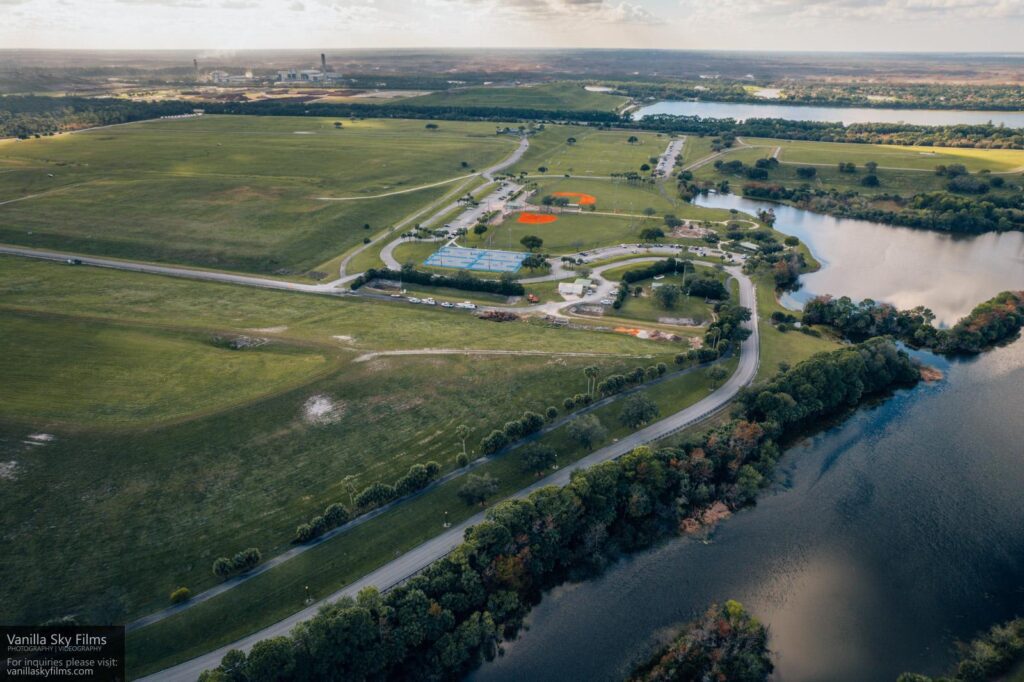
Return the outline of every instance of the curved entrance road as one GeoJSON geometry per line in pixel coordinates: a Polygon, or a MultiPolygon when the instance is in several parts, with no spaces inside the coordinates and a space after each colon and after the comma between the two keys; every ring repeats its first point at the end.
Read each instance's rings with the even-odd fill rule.
{"type": "MultiPolygon", "coordinates": [[[[249,650],[258,640],[287,634],[297,623],[313,618],[323,603],[335,601],[344,596],[354,596],[363,588],[374,585],[383,591],[402,582],[448,554],[461,543],[466,529],[484,520],[485,512],[481,512],[447,530],[324,599],[274,624],[221,648],[144,678],[150,681],[173,682],[194,682],[202,671],[216,667],[225,653],[231,649],[249,650]]],[[[538,489],[550,485],[564,485],[569,482],[572,472],[617,458],[637,447],[675,433],[724,408],[735,396],[740,389],[753,381],[758,369],[759,345],[755,288],[751,280],[737,267],[726,268],[740,283],[740,304],[752,310],[752,319],[745,324],[752,332],[750,337],[742,343],[738,368],[726,383],[699,402],[599,450],[515,493],[512,497],[524,497],[538,489]]]]}

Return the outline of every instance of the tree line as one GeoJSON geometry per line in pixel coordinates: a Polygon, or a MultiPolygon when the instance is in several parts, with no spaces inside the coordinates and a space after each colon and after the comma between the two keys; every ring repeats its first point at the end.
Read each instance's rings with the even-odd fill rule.
{"type": "Polygon", "coordinates": [[[143,102],[110,98],[25,96],[5,96],[0,99],[0,137],[29,138],[86,128],[191,113],[196,106],[194,103],[179,101],[143,102]]]}
{"type": "Polygon", "coordinates": [[[475,277],[464,270],[455,275],[443,275],[419,270],[409,267],[403,267],[400,271],[384,268],[371,268],[352,281],[350,289],[355,290],[376,279],[398,281],[429,286],[450,288],[468,291],[475,291],[510,296],[520,296],[525,294],[525,289],[520,283],[505,279],[487,279],[475,277]]]}
{"type": "Polygon", "coordinates": [[[1017,618],[1006,623],[994,626],[988,631],[968,643],[960,645],[960,658],[952,675],[934,678],[916,673],[902,673],[896,682],[994,682],[1019,678],[1003,677],[1017,665],[1024,663],[1024,618],[1017,618]]]}
{"type": "Polygon", "coordinates": [[[260,641],[248,653],[229,651],[217,669],[202,674],[204,681],[423,679],[456,679],[499,653],[501,640],[514,637],[530,608],[548,587],[593,575],[623,554],[636,551],[676,534],[686,522],[693,523],[709,505],[718,501],[735,508],[751,503],[780,455],[779,441],[813,420],[846,410],[868,396],[918,381],[918,370],[890,339],[876,339],[815,357],[790,371],[794,378],[758,389],[754,403],[740,402],[742,416],[702,436],[656,451],[643,446],[619,459],[576,472],[567,486],[542,488],[526,498],[507,500],[489,509],[485,520],[467,531],[463,542],[450,554],[386,594],[369,587],[355,596],[325,605],[315,617],[296,626],[290,636],[260,641]],[[799,410],[778,407],[798,400],[782,397],[786,387],[799,397],[799,410]]]}
{"type": "Polygon", "coordinates": [[[889,335],[914,347],[927,349],[942,354],[976,354],[1017,336],[1024,325],[1024,291],[1005,291],[980,304],[948,330],[933,327],[934,313],[921,305],[909,310],[900,310],[889,304],[876,302],[870,299],[855,303],[848,297],[819,296],[807,303],[803,313],[803,325],[822,324],[832,326],[848,339],[857,340],[875,336],[889,335]]]}

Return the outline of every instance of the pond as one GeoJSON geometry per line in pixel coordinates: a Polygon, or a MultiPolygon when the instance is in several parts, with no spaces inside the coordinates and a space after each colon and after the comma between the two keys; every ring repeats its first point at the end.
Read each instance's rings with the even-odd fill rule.
{"type": "Polygon", "coordinates": [[[923,305],[931,308],[941,324],[949,325],[967,313],[977,304],[1006,289],[1024,289],[1024,232],[993,233],[964,237],[924,230],[898,227],[870,221],[837,218],[779,204],[749,199],[736,195],[711,194],[697,199],[698,206],[733,209],[752,214],[761,209],[773,209],[777,217],[775,225],[779,231],[796,236],[808,245],[822,265],[819,271],[801,276],[801,289],[782,298],[786,307],[797,308],[814,296],[821,294],[847,295],[856,300],[871,298],[905,308],[923,305]]]}
{"type": "Polygon", "coordinates": [[[792,120],[841,122],[845,124],[871,122],[906,123],[933,126],[961,124],[984,124],[990,122],[1014,128],[1024,128],[1024,112],[954,110],[901,109],[790,105],[775,103],[740,103],[689,101],[662,101],[639,108],[633,114],[633,119],[638,120],[650,115],[663,114],[709,118],[732,118],[740,121],[750,118],[778,118],[792,120]]]}

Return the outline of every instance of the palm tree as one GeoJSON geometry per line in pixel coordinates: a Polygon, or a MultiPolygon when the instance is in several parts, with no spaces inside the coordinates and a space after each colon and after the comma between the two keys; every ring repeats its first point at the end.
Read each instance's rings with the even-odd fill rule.
{"type": "Polygon", "coordinates": [[[588,379],[587,386],[588,394],[592,395],[596,386],[596,380],[599,374],[599,368],[596,366],[589,366],[584,368],[584,373],[588,379]]]}
{"type": "Polygon", "coordinates": [[[466,441],[470,433],[469,427],[463,424],[461,424],[455,428],[455,434],[462,444],[462,454],[466,456],[466,441]]]}

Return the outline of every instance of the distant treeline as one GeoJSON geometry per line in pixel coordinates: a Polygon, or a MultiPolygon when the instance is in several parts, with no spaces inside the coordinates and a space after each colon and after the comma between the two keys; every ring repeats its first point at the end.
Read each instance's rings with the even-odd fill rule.
{"type": "Polygon", "coordinates": [[[612,83],[615,93],[642,99],[694,100],[741,103],[808,105],[905,109],[915,108],[944,110],[959,109],[1001,111],[1024,111],[1024,88],[1014,85],[983,85],[918,83],[841,83],[790,80],[779,84],[767,83],[765,87],[776,87],[784,91],[780,100],[760,97],[749,89],[750,82],[705,79],[694,81],[651,83],[624,82],[612,83]]]}
{"type": "Polygon", "coordinates": [[[960,649],[960,657],[955,670],[950,676],[931,677],[914,673],[902,673],[896,682],[1008,682],[1021,679],[1019,675],[1012,672],[1015,666],[1024,665],[1024,618],[1017,618],[1004,624],[994,626],[987,632],[968,643],[958,645],[960,649]]]}
{"type": "Polygon", "coordinates": [[[8,96],[0,98],[0,137],[14,137],[25,138],[85,128],[191,113],[196,105],[189,102],[178,101],[144,102],[106,98],[25,96],[8,96]]]}
{"type": "Polygon", "coordinates": [[[645,548],[688,527],[699,527],[699,519],[711,504],[720,503],[736,508],[751,503],[781,454],[778,442],[823,418],[846,412],[867,397],[919,381],[919,370],[891,340],[881,338],[811,358],[740,398],[744,416],[679,446],[657,450],[641,447],[619,459],[576,472],[565,487],[547,486],[522,499],[509,499],[489,509],[485,520],[466,531],[464,542],[421,573],[382,595],[373,587],[324,606],[315,617],[296,626],[290,636],[259,641],[248,654],[236,650],[226,654],[218,668],[199,677],[207,682],[272,679],[297,680],[459,679],[486,659],[496,657],[501,640],[513,637],[544,590],[563,581],[594,575],[623,554],[645,548]]]}
{"type": "MultiPolygon", "coordinates": [[[[740,122],[730,118],[720,119],[660,114],[642,118],[642,127],[648,130],[718,136],[725,134],[798,140],[915,146],[993,148],[998,149],[1024,149],[1024,129],[999,126],[989,124],[975,125],[926,126],[900,123],[854,123],[847,126],[840,122],[798,121],[775,118],[753,118],[740,122]]],[[[635,122],[625,127],[636,127],[635,122]]]]}
{"type": "Polygon", "coordinates": [[[841,123],[774,119],[749,119],[741,123],[734,120],[662,115],[649,116],[638,122],[609,111],[546,110],[511,107],[445,106],[416,106],[404,104],[370,104],[287,102],[268,100],[252,102],[208,102],[200,104],[179,101],[139,102],[108,98],[9,96],[0,99],[0,136],[32,136],[79,128],[187,113],[198,106],[211,114],[430,119],[436,120],[533,121],[569,122],[622,129],[718,136],[725,134],[817,141],[933,146],[1024,149],[1024,130],[988,125],[923,126],[897,123],[862,123],[846,126],[841,123]]]}
{"type": "Polygon", "coordinates": [[[950,329],[938,329],[933,326],[934,314],[928,308],[920,307],[909,310],[898,310],[893,305],[866,300],[856,305],[849,297],[835,298],[820,296],[807,303],[804,309],[803,320],[804,324],[825,324],[833,327],[849,339],[856,340],[883,335],[890,335],[914,347],[926,348],[942,354],[971,354],[978,353],[1018,335],[1024,323],[1024,291],[1016,292],[1005,291],[977,306],[950,329]]]}

